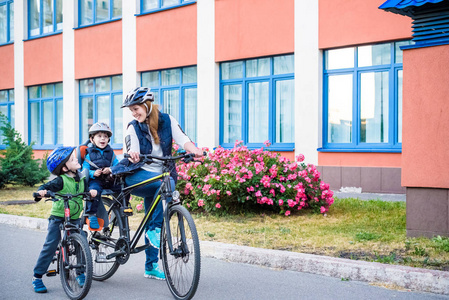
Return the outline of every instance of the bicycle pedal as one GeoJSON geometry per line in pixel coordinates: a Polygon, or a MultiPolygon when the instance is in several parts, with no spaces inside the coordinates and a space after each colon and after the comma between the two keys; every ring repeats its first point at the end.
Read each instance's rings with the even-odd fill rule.
{"type": "Polygon", "coordinates": [[[56,276],[57,274],[56,270],[48,270],[46,274],[47,278],[48,277],[56,276]]]}
{"type": "Polygon", "coordinates": [[[128,216],[132,216],[133,214],[133,209],[131,208],[124,208],[123,211],[124,214],[128,216]]]}

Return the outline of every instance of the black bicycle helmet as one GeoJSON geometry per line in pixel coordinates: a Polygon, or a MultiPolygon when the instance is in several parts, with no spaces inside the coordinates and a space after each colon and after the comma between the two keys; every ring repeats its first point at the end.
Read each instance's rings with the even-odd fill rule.
{"type": "Polygon", "coordinates": [[[127,107],[138,104],[142,104],[149,100],[149,101],[153,102],[154,100],[154,94],[148,88],[144,87],[137,87],[128,93],[125,99],[121,108],[126,107],[127,107]]]}
{"type": "Polygon", "coordinates": [[[108,135],[109,139],[112,135],[112,131],[109,126],[105,123],[101,122],[97,122],[91,126],[88,133],[89,133],[89,137],[93,136],[94,135],[98,132],[104,132],[108,135]]]}

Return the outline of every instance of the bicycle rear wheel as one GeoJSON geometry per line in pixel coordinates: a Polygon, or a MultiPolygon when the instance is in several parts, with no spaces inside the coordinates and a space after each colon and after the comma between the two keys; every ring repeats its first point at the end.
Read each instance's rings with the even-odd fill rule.
{"type": "Polygon", "coordinates": [[[93,279],[99,281],[105,280],[111,277],[117,270],[120,264],[117,262],[116,258],[106,259],[106,256],[115,251],[115,243],[120,236],[123,226],[122,220],[120,217],[120,212],[119,208],[115,207],[111,209],[113,202],[112,200],[106,197],[102,197],[103,204],[108,212],[109,226],[103,229],[99,235],[98,232],[94,233],[89,236],[89,242],[91,249],[93,261],[93,279]],[[109,245],[102,243],[102,241],[109,242],[109,245]]]}
{"type": "Polygon", "coordinates": [[[88,293],[90,289],[92,281],[92,259],[88,244],[85,238],[78,233],[71,233],[61,247],[59,263],[60,277],[63,288],[65,292],[70,299],[83,299],[88,293]]]}
{"type": "Polygon", "coordinates": [[[200,248],[199,241],[195,225],[193,219],[187,209],[180,205],[175,205],[169,208],[169,224],[171,233],[171,237],[173,245],[173,252],[170,254],[169,245],[167,239],[167,231],[164,224],[162,230],[161,256],[166,277],[166,281],[171,292],[176,299],[191,299],[194,295],[197,289],[199,282],[201,265],[200,258],[200,248]]]}

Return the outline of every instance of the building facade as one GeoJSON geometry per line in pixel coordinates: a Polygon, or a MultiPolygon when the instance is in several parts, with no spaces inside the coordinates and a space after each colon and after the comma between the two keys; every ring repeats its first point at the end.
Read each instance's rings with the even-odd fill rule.
{"type": "Polygon", "coordinates": [[[306,162],[317,165],[324,179],[335,190],[345,187],[361,187],[363,192],[405,193],[405,187],[401,186],[402,144],[403,46],[411,43],[411,20],[379,9],[384,1],[374,0],[277,0],[133,0],[0,0],[0,109],[28,143],[34,143],[35,156],[40,157],[60,145],[78,145],[86,140],[89,126],[98,121],[108,122],[114,133],[110,144],[119,154],[123,147],[123,134],[127,124],[132,118],[129,111],[120,108],[124,95],[136,86],[145,86],[152,89],[162,110],[174,116],[192,140],[202,147],[233,147],[236,141],[241,141],[250,148],[261,148],[268,139],[271,149],[291,159],[303,153],[306,162]]]}

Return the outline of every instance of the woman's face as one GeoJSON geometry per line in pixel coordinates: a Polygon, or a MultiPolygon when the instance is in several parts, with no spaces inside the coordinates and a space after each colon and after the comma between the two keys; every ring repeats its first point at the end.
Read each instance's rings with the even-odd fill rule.
{"type": "Polygon", "coordinates": [[[134,105],[129,107],[130,111],[131,111],[132,115],[137,121],[141,123],[145,121],[146,119],[147,112],[145,108],[140,105],[134,105]]]}

